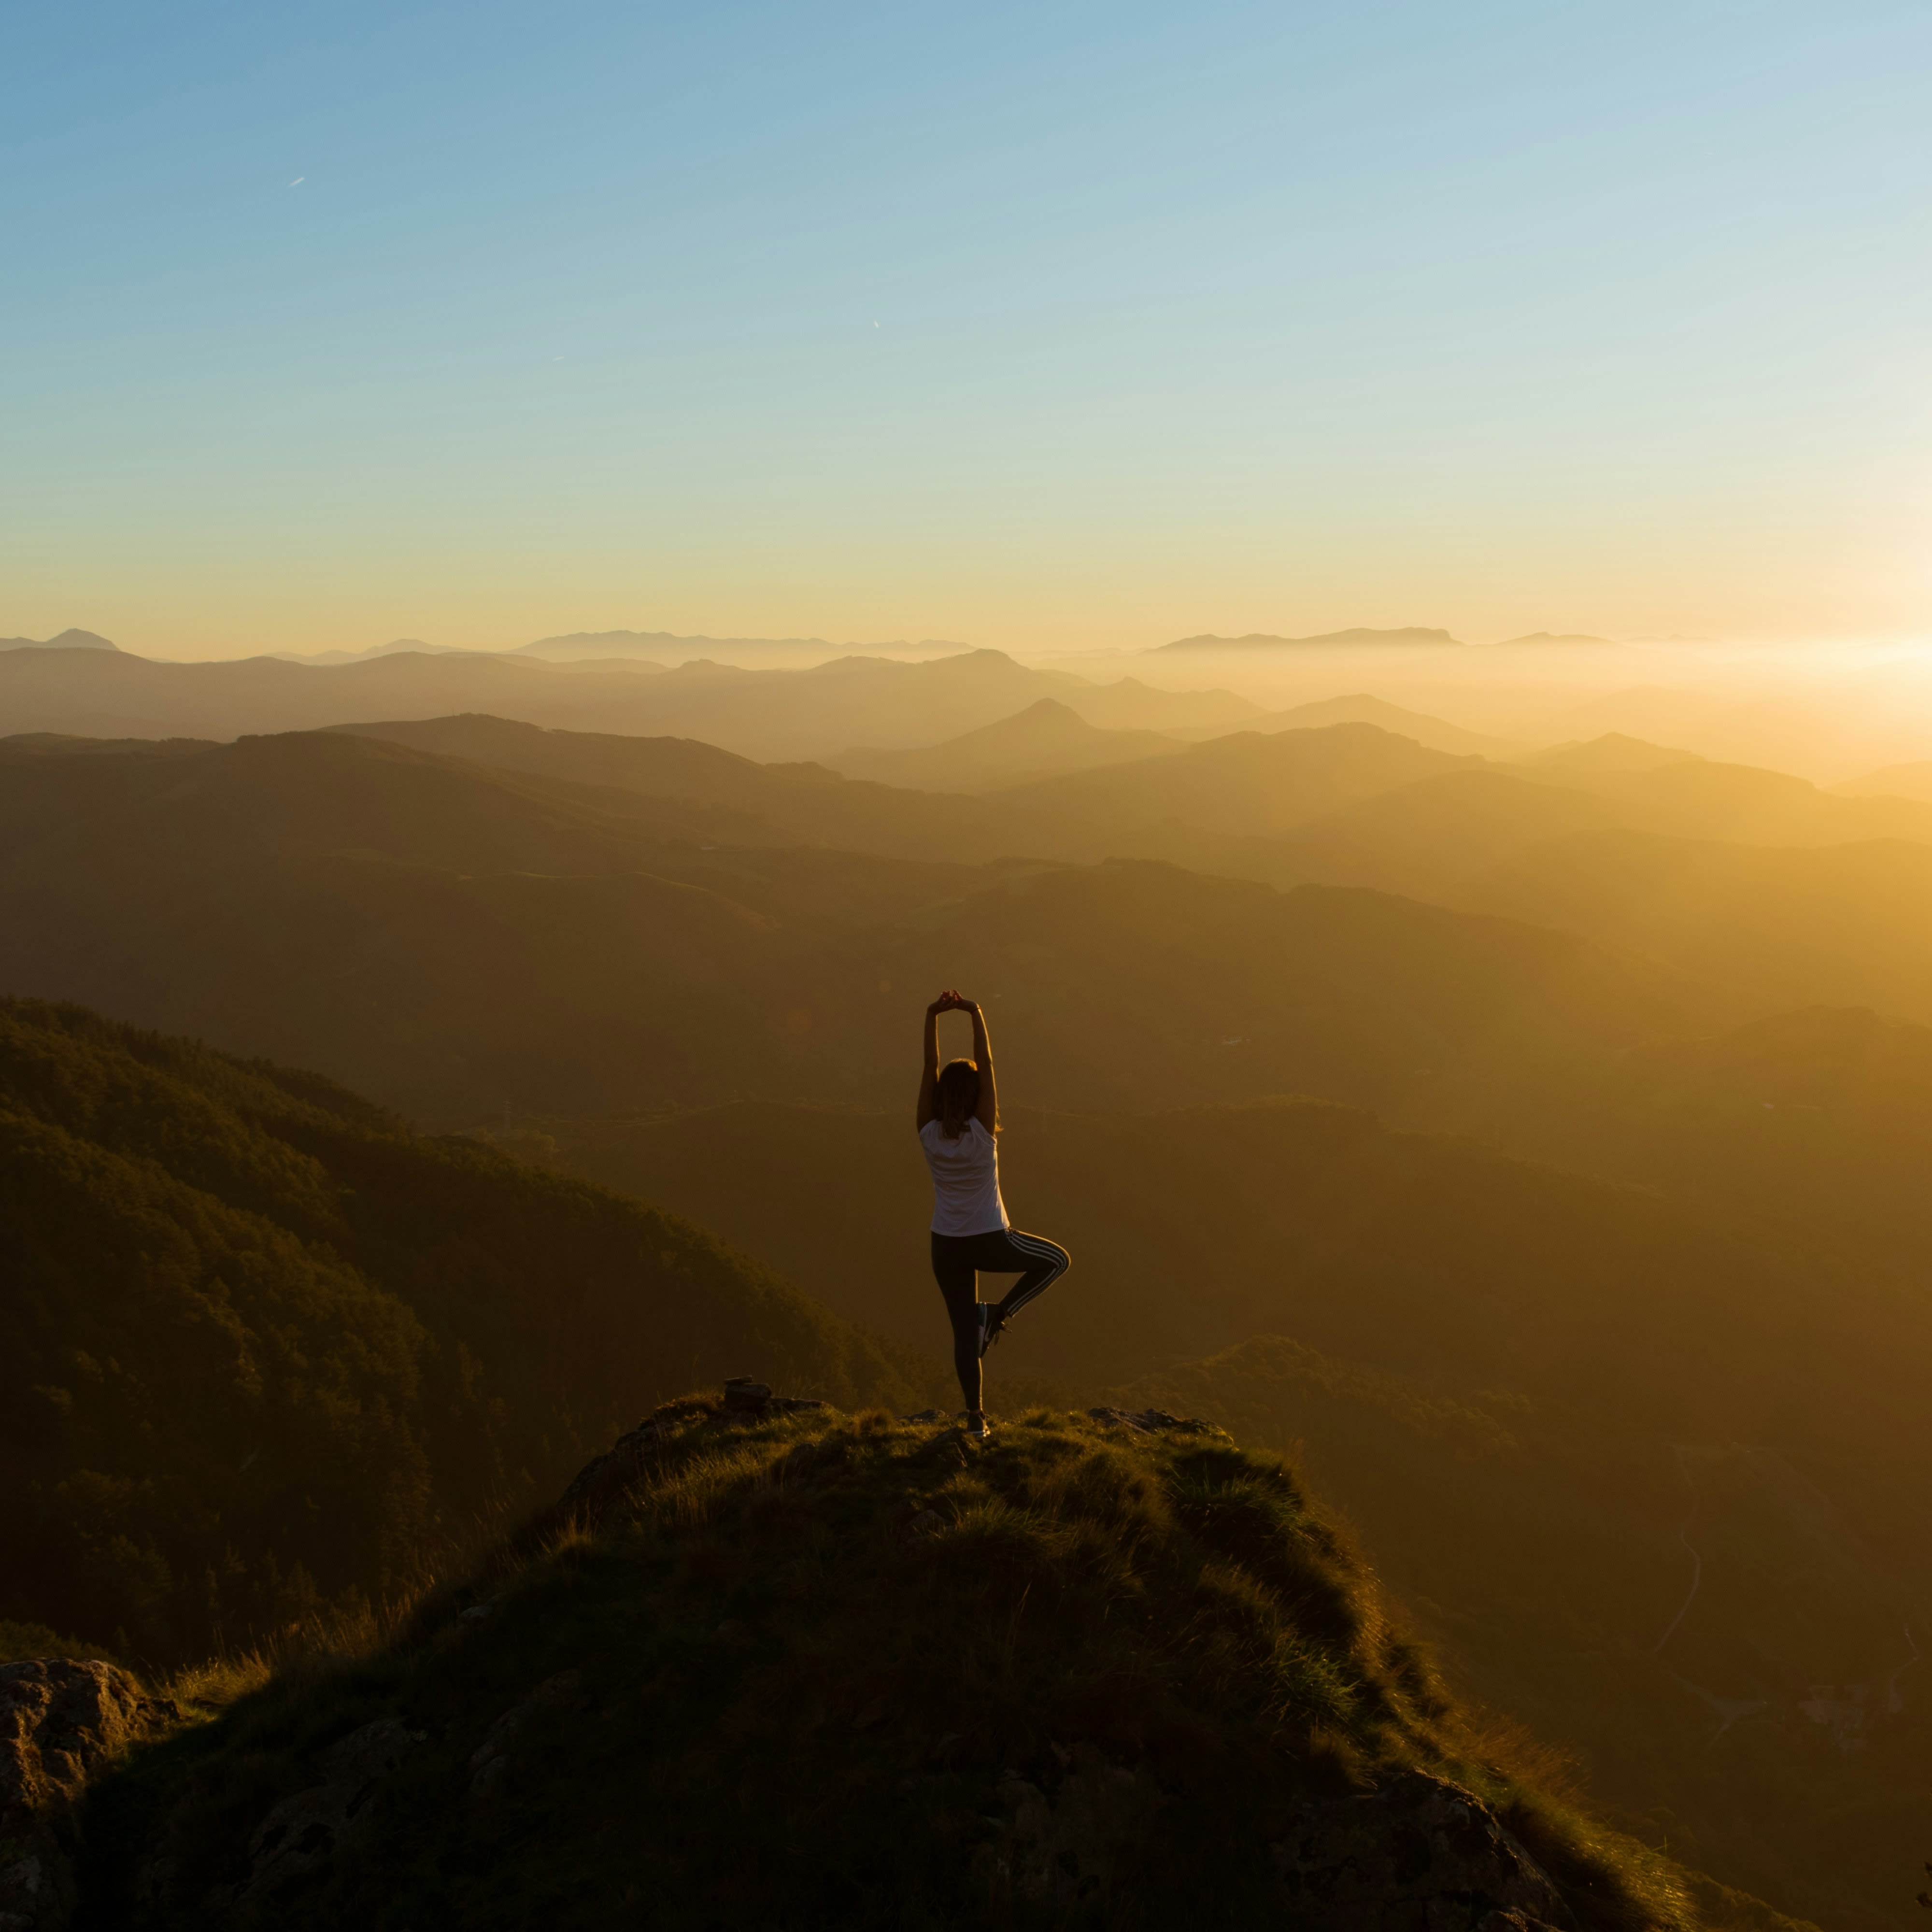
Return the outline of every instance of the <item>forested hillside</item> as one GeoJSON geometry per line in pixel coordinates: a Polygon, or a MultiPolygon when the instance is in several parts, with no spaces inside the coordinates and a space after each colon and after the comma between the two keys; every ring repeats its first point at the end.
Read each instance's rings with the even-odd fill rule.
{"type": "Polygon", "coordinates": [[[224,1640],[242,1644],[323,1601],[400,1592],[497,1513],[546,1495],[641,1407],[696,1380],[746,1372],[803,1382],[845,1400],[910,1400],[915,1390],[875,1343],[690,1223],[584,1183],[530,1170],[472,1142],[428,1140],[326,1081],[136,1032],[75,1009],[10,1000],[0,1006],[0,1432],[12,1503],[0,1618],[51,1626],[125,1655],[180,1660],[224,1640]]]}

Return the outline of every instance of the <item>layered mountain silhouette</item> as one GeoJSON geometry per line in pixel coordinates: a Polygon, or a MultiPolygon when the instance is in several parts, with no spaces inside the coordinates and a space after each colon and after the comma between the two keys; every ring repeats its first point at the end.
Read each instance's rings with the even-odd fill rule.
{"type": "Polygon", "coordinates": [[[1058,699],[1043,698],[1021,712],[940,744],[912,751],[850,749],[825,762],[846,776],[932,791],[986,791],[1072,772],[1145,760],[1180,749],[1179,740],[1154,731],[1106,730],[1088,723],[1078,712],[1058,699]]]}
{"type": "Polygon", "coordinates": [[[1006,791],[1000,801],[1050,819],[1068,831],[1106,840],[1109,834],[1174,818],[1208,832],[1262,836],[1285,830],[1318,814],[1451,767],[1457,760],[1367,724],[1344,724],[1316,731],[1266,734],[1246,730],[1191,747],[1178,755],[1061,776],[1006,791]]]}
{"type": "MultiPolygon", "coordinates": [[[[1299,1090],[1434,1118],[1478,1118],[1505,1093],[1579,1054],[1591,1058],[1680,1028],[1706,1009],[1694,985],[1616,960],[1569,936],[1358,891],[1276,892],[1154,863],[1004,861],[980,868],[754,842],[762,833],[732,808],[565,785],[344,734],[250,740],[194,756],[0,759],[0,976],[24,992],[83,1000],[146,1024],[200,1034],[228,1048],[302,1060],[414,1112],[446,1120],[524,1107],[568,1110],[796,1090],[876,1100],[900,1086],[904,1047],[890,1020],[913,988],[968,976],[998,1001],[1006,1049],[1042,1100],[1108,1094],[1142,1106],[1299,1090]]],[[[1269,740],[1238,741],[1237,785],[1266,778],[1269,740]]],[[[1198,748],[1156,762],[1159,774],[1196,762],[1198,748]]]]}
{"type": "Polygon", "coordinates": [[[1573,740],[1516,757],[1514,761],[1529,769],[1570,773],[1644,772],[1665,766],[1696,761],[1698,754],[1660,746],[1613,730],[1587,740],[1573,740]]]}
{"type": "Polygon", "coordinates": [[[341,665],[302,664],[272,658],[184,664],[160,663],[116,652],[65,650],[0,651],[0,734],[52,732],[101,736],[234,736],[477,710],[556,728],[695,737],[756,758],[794,758],[832,754],[855,744],[934,744],[1053,696],[1106,729],[1154,729],[1222,722],[1232,726],[1260,708],[1226,692],[1166,692],[1129,678],[1101,686],[1065,673],[1030,670],[998,651],[982,650],[916,662],[851,657],[805,669],[744,669],[694,659],[668,671],[625,663],[553,665],[534,657],[494,654],[402,652],[341,665]]]}
{"type": "Polygon", "coordinates": [[[21,637],[0,639],[0,652],[38,650],[83,650],[118,652],[118,647],[105,638],[81,628],[70,628],[44,641],[21,637]]]}
{"type": "Polygon", "coordinates": [[[1887,767],[1834,788],[1840,794],[1850,796],[1882,796],[1906,798],[1932,803],[1932,760],[1887,767]]]}
{"type": "Polygon", "coordinates": [[[936,640],[894,640],[873,645],[838,644],[818,638],[756,638],[710,637],[619,629],[596,632],[578,632],[545,637],[513,648],[506,655],[562,662],[622,658],[656,659],[669,664],[695,658],[760,662],[814,658],[823,659],[882,652],[927,657],[960,655],[971,648],[964,644],[936,640]]]}
{"type": "Polygon", "coordinates": [[[1460,642],[1444,630],[1421,626],[1383,629],[1357,627],[1300,638],[1255,633],[1225,638],[1207,633],[1190,637],[1156,648],[1162,651],[1266,650],[1280,648],[1350,648],[1359,646],[1454,646],[1460,642]]]}
{"type": "Polygon", "coordinates": [[[286,662],[312,665],[334,666],[358,663],[403,653],[434,656],[461,654],[460,647],[440,645],[413,638],[400,638],[356,651],[338,649],[311,653],[280,652],[268,654],[286,662]]]}
{"type": "MultiPolygon", "coordinates": [[[[659,1396],[748,1374],[872,1420],[788,1423],[787,1453],[850,1435],[924,1455],[934,1427],[895,1420],[947,1395],[908,1090],[918,1006],[946,983],[984,999],[1000,1052],[1010,1205],[1074,1250],[1076,1267],[993,1361],[994,1406],[1197,1415],[1307,1464],[1370,1534],[1376,1564],[1474,1695],[1587,1754],[1591,1784],[1636,1834],[1838,1927],[1886,1925],[1880,1869],[1924,1749],[1910,1675],[1922,1597],[1929,1336],[1917,1310],[1932,1237],[1921,1178],[1932,1137],[1928,807],[1620,740],[1504,763],[1420,715],[1261,714],[1287,727],[1145,744],[1135,712],[1221,699],[1049,680],[992,655],[909,665],[606,673],[400,652],[350,677],[503,676],[530,688],[657,691],[850,746],[850,718],[938,717],[955,683],[986,704],[897,768],[932,790],[745,754],[683,729],[581,731],[463,710],[220,741],[30,732],[0,741],[0,986],[116,1015],[11,1004],[0,1060],[10,1295],[1,1429],[33,1552],[0,1622],[158,1658],[407,1594],[413,1563],[545,1492],[659,1396]]],[[[316,1766],[350,1706],[330,1703],[237,1812],[219,1751],[177,1844],[224,1844],[208,1886],[254,1884],[254,1834],[316,1766]]],[[[407,1635],[384,1670],[413,1732],[430,1685],[407,1635]]],[[[1712,1890],[1642,1922],[1769,1924],[1712,1890]]],[[[712,1640],[752,1599],[652,1600],[712,1640]]],[[[675,1412],[728,1461],[748,1440],[713,1402],[675,1412]]],[[[748,1525],[783,1492],[747,1463],[748,1525]]],[[[98,652],[6,656],[165,671],[98,652]]],[[[1018,1623],[1068,1586],[1045,1570],[1018,1623]]],[[[339,674],[258,662],[266,682],[339,674]]],[[[1031,1474],[993,1512],[1034,1509],[1031,1474]]]]}
{"type": "Polygon", "coordinates": [[[1807,1003],[1871,1006],[1894,1016],[1932,1022],[1932,844],[1889,838],[1798,849],[1724,844],[1620,830],[1580,833],[1522,852],[1456,889],[1455,903],[1557,926],[1643,953],[1724,988],[1736,1003],[1762,1011],[1807,1003]]]}
{"type": "MultiPolygon", "coordinates": [[[[1399,706],[1370,694],[1360,693],[1302,704],[1246,721],[1242,728],[1270,734],[1322,728],[1339,724],[1368,724],[1438,751],[1499,758],[1520,754],[1522,748],[1508,741],[1399,706]]],[[[1195,741],[1225,734],[1212,727],[1179,728],[1173,735],[1195,741]]]]}

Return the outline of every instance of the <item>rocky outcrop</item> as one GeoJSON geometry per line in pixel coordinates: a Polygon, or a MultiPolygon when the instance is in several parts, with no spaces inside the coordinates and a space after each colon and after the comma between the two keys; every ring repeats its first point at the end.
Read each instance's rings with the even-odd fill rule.
{"type": "Polygon", "coordinates": [[[1002,1812],[994,1838],[979,1855],[980,1876],[996,1898],[1004,1895],[1066,1907],[1096,1905],[1112,1888],[1120,1852],[1141,1834],[1158,1796],[1150,1780],[1112,1761],[1092,1747],[1077,1747],[1050,1792],[1013,1770],[1004,1774],[995,1794],[1002,1812]]]}
{"type": "Polygon", "coordinates": [[[184,1848],[193,1840],[192,1820],[212,1794],[194,1774],[184,1783],[150,1832],[147,1853],[135,1870],[134,1892],[146,1905],[168,1909],[193,1904],[219,1912],[269,1900],[283,1886],[319,1873],[366,1822],[377,1786],[394,1772],[424,1737],[394,1718],[383,1718],[364,1725],[328,1747],[316,1764],[321,1779],[280,1798],[262,1817],[248,1838],[245,1862],[237,1860],[215,1884],[184,1848]]]}
{"type": "Polygon", "coordinates": [[[826,1410],[830,1405],[819,1399],[776,1395],[768,1385],[748,1377],[728,1378],[724,1386],[724,1408],[728,1413],[763,1420],[772,1416],[826,1410]]]}
{"type": "Polygon", "coordinates": [[[1570,1932],[1574,1922],[1552,1882],[1480,1799],[1456,1784],[1412,1772],[1375,1793],[1310,1805],[1300,1814],[1272,1850],[1300,1924],[1320,1932],[1570,1932]]]}
{"type": "Polygon", "coordinates": [[[1090,1418],[1106,1425],[1120,1426],[1143,1434],[1166,1432],[1222,1436],[1227,1432],[1214,1425],[1196,1418],[1181,1418],[1154,1408],[1131,1413],[1114,1406],[1090,1408],[1087,1412],[1090,1418]]]}
{"type": "Polygon", "coordinates": [[[830,1406],[820,1399],[776,1395],[768,1384],[745,1377],[734,1377],[724,1382],[721,1401],[683,1400],[663,1406],[614,1443],[610,1449],[587,1463],[566,1489],[559,1505],[562,1509],[591,1508],[622,1490],[642,1473],[656,1446],[694,1421],[728,1424],[761,1421],[782,1415],[828,1411],[830,1406]]]}
{"type": "Polygon", "coordinates": [[[551,1677],[496,1719],[469,1761],[468,1797],[472,1804],[484,1802],[501,1790],[510,1771],[513,1746],[533,1719],[546,1714],[566,1712],[584,1706],[582,1673],[568,1670],[551,1677]]]}
{"type": "Polygon", "coordinates": [[[242,1903],[266,1898],[290,1880],[308,1876],[327,1863],[355,1829],[376,1786],[398,1768],[416,1738],[399,1720],[382,1718],[364,1726],[331,1746],[320,1761],[324,1780],[280,1801],[258,1826],[250,1842],[250,1874],[236,1895],[242,1903]]]}
{"type": "Polygon", "coordinates": [[[49,1659],[0,1666],[0,1932],[58,1932],[67,1924],[76,1902],[74,1857],[80,1826],[78,1805],[92,1778],[127,1748],[182,1714],[172,1702],[149,1698],[128,1672],[106,1662],[49,1659]]]}

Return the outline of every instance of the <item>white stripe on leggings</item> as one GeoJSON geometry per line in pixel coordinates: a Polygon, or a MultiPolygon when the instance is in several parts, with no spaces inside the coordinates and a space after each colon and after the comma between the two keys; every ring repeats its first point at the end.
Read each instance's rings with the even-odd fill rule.
{"type": "Polygon", "coordinates": [[[1011,1245],[1048,1264],[1052,1271],[1020,1298],[1010,1303],[1006,1311],[1009,1318],[1059,1278],[1070,1264],[1070,1257],[1064,1250],[1040,1238],[1024,1234],[1010,1228],[1006,1230],[1011,1245]]]}

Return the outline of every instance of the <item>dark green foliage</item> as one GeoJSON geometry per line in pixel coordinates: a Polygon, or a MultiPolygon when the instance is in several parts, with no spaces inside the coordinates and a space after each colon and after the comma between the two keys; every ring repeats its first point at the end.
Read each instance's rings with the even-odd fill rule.
{"type": "Polygon", "coordinates": [[[597,1443],[694,1372],[767,1374],[841,1398],[910,1393],[876,1346],[690,1225],[588,1184],[526,1169],[473,1142],[427,1140],[326,1082],[115,1027],[79,1010],[8,1001],[0,1009],[0,1438],[14,1506],[0,1616],[51,1623],[127,1653],[178,1658],[218,1640],[240,1642],[326,1601],[394,1592],[508,1501],[551,1488],[597,1443]]]}
{"type": "Polygon", "coordinates": [[[1302,1802],[1354,1790],[1412,1764],[1454,1776],[1533,1820],[1592,1932],[1696,1927],[1682,1874],[1484,1764],[1476,1733],[1439,1693],[1412,1643],[1390,1631],[1372,1580],[1285,1471],[1193,1432],[1151,1437],[1044,1410],[998,1431],[983,1448],[877,1415],[736,1426],[696,1402],[677,1404],[668,1437],[592,1516],[550,1516],[498,1552],[467,1586],[434,1596],[399,1642],[357,1662],[289,1676],[136,1765],[103,1798],[87,1926],[118,1923],[136,1846],[145,1842],[176,1857],[179,1898],[156,1924],[236,1924],[197,1903],[247,1874],[250,1834],[278,1796],[302,1787],[328,1743],[378,1717],[399,1718],[421,1741],[373,1802],[369,1830],[325,1872],[238,1915],[262,1927],[663,1928],[1238,1927],[1276,1922],[1284,1908],[1270,1849],[1302,1802]],[[478,1790],[476,1753],[499,1718],[566,1671],[579,1679],[527,1711],[496,1779],[478,1790]]]}

